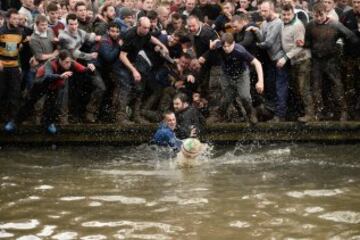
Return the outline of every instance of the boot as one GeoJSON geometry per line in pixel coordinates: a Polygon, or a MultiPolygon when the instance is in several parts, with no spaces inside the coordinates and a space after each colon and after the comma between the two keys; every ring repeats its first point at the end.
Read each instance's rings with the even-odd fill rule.
{"type": "Polygon", "coordinates": [[[142,116],[141,116],[140,112],[141,102],[141,98],[139,97],[137,98],[136,98],[134,106],[133,119],[135,123],[140,124],[149,124],[149,121],[147,120],[142,116]]]}
{"type": "Polygon", "coordinates": [[[339,121],[343,122],[348,121],[348,113],[346,111],[342,111],[340,117],[339,121]]]}
{"type": "Polygon", "coordinates": [[[209,117],[206,119],[206,123],[207,125],[212,124],[224,122],[224,120],[223,115],[221,115],[219,110],[213,109],[215,110],[211,112],[209,117]]]}
{"type": "Polygon", "coordinates": [[[94,113],[88,112],[86,112],[84,121],[86,122],[84,123],[94,123],[96,122],[96,118],[94,113]]]}
{"type": "Polygon", "coordinates": [[[141,110],[141,115],[145,117],[145,118],[151,122],[156,123],[161,121],[161,117],[159,113],[157,111],[147,110],[143,109],[145,110],[141,110]]]}
{"type": "Polygon", "coordinates": [[[266,122],[271,123],[279,123],[285,121],[285,118],[276,116],[274,116],[274,117],[266,122]]]}
{"type": "Polygon", "coordinates": [[[307,114],[302,117],[300,117],[296,120],[298,120],[298,122],[304,123],[311,122],[316,120],[314,116],[313,115],[309,115],[307,114]]]}
{"type": "Polygon", "coordinates": [[[255,110],[253,109],[250,115],[249,119],[250,123],[254,125],[258,123],[258,120],[257,115],[255,110]]]}
{"type": "Polygon", "coordinates": [[[117,112],[115,117],[116,119],[116,123],[121,124],[119,125],[129,126],[127,125],[132,125],[135,123],[131,121],[130,121],[126,113],[122,112],[117,112]]]}

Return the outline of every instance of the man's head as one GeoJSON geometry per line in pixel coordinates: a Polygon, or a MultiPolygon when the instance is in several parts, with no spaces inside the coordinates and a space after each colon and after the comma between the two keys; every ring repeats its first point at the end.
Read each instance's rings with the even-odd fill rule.
{"type": "Polygon", "coordinates": [[[260,13],[263,18],[268,21],[272,20],[275,14],[275,7],[273,2],[268,0],[267,0],[263,2],[262,2],[260,6],[260,13]]]}
{"type": "Polygon", "coordinates": [[[163,121],[171,130],[175,130],[177,122],[176,121],[176,117],[174,113],[175,112],[169,111],[168,111],[163,114],[163,121]]]}
{"type": "Polygon", "coordinates": [[[170,12],[166,7],[162,6],[160,6],[157,10],[159,21],[162,25],[162,26],[166,27],[166,25],[168,21],[170,12]]]}
{"type": "Polygon", "coordinates": [[[189,106],[188,97],[183,93],[177,93],[173,99],[173,107],[175,112],[180,112],[187,108],[189,106]]]}
{"type": "Polygon", "coordinates": [[[199,0],[199,4],[200,6],[204,6],[208,4],[210,2],[207,0],[199,0]]]}
{"type": "Polygon", "coordinates": [[[250,20],[250,16],[248,14],[242,13],[244,14],[236,15],[234,16],[231,21],[232,27],[235,33],[240,32],[241,32],[246,25],[249,24],[250,20]]]}
{"type": "Polygon", "coordinates": [[[225,15],[229,14],[232,15],[234,14],[235,8],[233,4],[234,3],[229,2],[225,2],[223,6],[223,11],[225,15]]]}
{"type": "Polygon", "coordinates": [[[313,6],[314,21],[319,24],[323,24],[326,20],[327,19],[327,15],[326,6],[321,2],[317,3],[313,6]]]}
{"type": "Polygon", "coordinates": [[[140,36],[145,36],[149,33],[151,25],[151,23],[148,17],[141,17],[138,21],[137,30],[137,34],[140,36]]]}
{"type": "Polygon", "coordinates": [[[322,2],[324,5],[327,13],[328,13],[334,9],[336,5],[336,0],[322,0],[322,2]]]}
{"type": "Polygon", "coordinates": [[[78,23],[77,16],[74,14],[68,14],[66,20],[67,25],[69,32],[74,33],[78,30],[78,23]]]}
{"type": "Polygon", "coordinates": [[[143,0],[142,5],[142,9],[146,11],[149,11],[153,9],[153,4],[154,6],[153,0],[143,0]]]}
{"type": "Polygon", "coordinates": [[[67,50],[61,50],[59,53],[58,60],[59,58],[59,63],[61,67],[62,68],[66,71],[70,70],[72,63],[72,58],[70,54],[67,50]]]}
{"type": "Polygon", "coordinates": [[[114,23],[110,23],[108,27],[108,35],[109,35],[111,39],[116,40],[118,40],[120,35],[120,30],[118,25],[114,23]]]}
{"type": "Polygon", "coordinates": [[[189,13],[194,9],[196,4],[196,0],[185,0],[185,8],[188,13],[189,13]]]}
{"type": "Polygon", "coordinates": [[[190,55],[186,53],[182,53],[179,59],[178,63],[181,69],[185,69],[189,68],[190,64],[192,59],[190,55]]]}
{"type": "Polygon", "coordinates": [[[6,14],[6,19],[8,24],[10,28],[14,28],[18,27],[19,23],[19,15],[17,11],[18,10],[11,8],[13,9],[9,9],[6,14]]]}
{"type": "Polygon", "coordinates": [[[223,49],[226,54],[228,54],[232,52],[234,50],[235,44],[234,38],[232,34],[230,33],[226,33],[221,37],[222,47],[223,49]]]}
{"type": "Polygon", "coordinates": [[[34,9],[34,0],[23,0],[21,1],[23,6],[30,9],[34,9]]]}
{"type": "Polygon", "coordinates": [[[360,0],[352,0],[352,5],[354,12],[358,13],[359,15],[360,13],[360,0]]]}
{"type": "Polygon", "coordinates": [[[248,0],[240,0],[239,3],[241,8],[244,9],[248,9],[250,5],[250,1],[248,0]]]}
{"type": "Polygon", "coordinates": [[[113,5],[107,4],[109,5],[104,5],[101,11],[101,14],[107,21],[111,21],[115,19],[116,15],[115,7],[113,5]]]}
{"type": "Polygon", "coordinates": [[[79,20],[84,21],[86,21],[87,15],[87,8],[85,3],[81,1],[80,1],[75,4],[75,10],[76,16],[77,16],[79,20]]]}
{"type": "Polygon", "coordinates": [[[183,19],[179,13],[174,13],[173,15],[172,13],[171,20],[171,25],[173,26],[174,30],[179,30],[183,28],[184,26],[183,19]]]}
{"type": "Polygon", "coordinates": [[[128,26],[133,26],[134,24],[135,19],[134,18],[134,14],[133,10],[127,7],[125,7],[121,9],[121,17],[128,26]]]}
{"type": "Polygon", "coordinates": [[[188,16],[187,24],[189,31],[193,34],[194,34],[198,32],[200,28],[200,24],[201,24],[199,19],[197,18],[199,17],[194,16],[190,16],[189,18],[188,16]]]}
{"type": "Polygon", "coordinates": [[[48,27],[48,18],[47,20],[46,16],[42,15],[38,15],[35,21],[36,27],[37,30],[41,33],[43,33],[47,31],[48,27]]]}
{"type": "Polygon", "coordinates": [[[73,12],[77,11],[75,9],[75,7],[76,3],[80,0],[67,0],[67,5],[68,11],[73,12]]]}
{"type": "Polygon", "coordinates": [[[287,4],[282,7],[282,13],[281,11],[282,17],[282,19],[285,24],[288,24],[289,23],[294,19],[295,15],[293,6],[289,4],[287,4]]]}
{"type": "Polygon", "coordinates": [[[158,25],[158,15],[156,11],[152,10],[148,12],[147,15],[147,16],[150,20],[151,25],[151,29],[156,29],[158,25]]]}
{"type": "Polygon", "coordinates": [[[49,17],[50,22],[53,23],[57,22],[59,18],[59,9],[58,4],[57,4],[54,2],[50,2],[49,5],[48,4],[46,11],[47,9],[47,14],[49,17]]]}
{"type": "Polygon", "coordinates": [[[0,26],[1,28],[4,24],[5,20],[5,13],[1,11],[0,14],[0,26]]]}

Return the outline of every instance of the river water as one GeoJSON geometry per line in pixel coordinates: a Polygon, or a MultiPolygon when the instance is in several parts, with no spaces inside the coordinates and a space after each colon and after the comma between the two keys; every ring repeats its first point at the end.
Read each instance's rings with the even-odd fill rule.
{"type": "Polygon", "coordinates": [[[345,145],[275,144],[273,145],[258,145],[214,146],[209,155],[200,160],[201,165],[188,169],[179,169],[173,161],[165,158],[147,146],[129,147],[64,147],[45,149],[28,149],[8,148],[0,150],[0,238],[28,240],[37,239],[85,239],[89,240],[108,239],[153,239],[157,240],[176,239],[203,240],[269,239],[360,239],[360,145],[345,145]]]}

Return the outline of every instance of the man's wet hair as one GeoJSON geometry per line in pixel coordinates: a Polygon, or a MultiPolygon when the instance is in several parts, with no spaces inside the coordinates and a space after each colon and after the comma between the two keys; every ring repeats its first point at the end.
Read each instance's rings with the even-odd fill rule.
{"type": "Polygon", "coordinates": [[[110,4],[106,4],[105,6],[104,4],[101,10],[101,14],[103,17],[106,11],[107,13],[107,11],[109,7],[113,7],[114,6],[110,4]]]}
{"type": "Polygon", "coordinates": [[[148,12],[146,16],[151,20],[154,20],[158,18],[158,13],[156,11],[152,10],[148,12]]]}
{"type": "Polygon", "coordinates": [[[288,3],[288,4],[283,5],[282,7],[282,11],[289,11],[294,12],[294,9],[292,5],[288,3]]]}
{"type": "Polygon", "coordinates": [[[62,61],[66,60],[65,59],[69,57],[72,58],[70,52],[66,50],[61,50],[59,53],[59,59],[62,61]]]}
{"type": "Polygon", "coordinates": [[[233,16],[231,22],[241,22],[245,21],[250,22],[251,20],[251,16],[249,14],[245,13],[241,13],[241,14],[233,16]]]}
{"type": "Polygon", "coordinates": [[[66,20],[67,25],[69,22],[69,20],[77,20],[77,18],[76,14],[72,13],[71,13],[67,15],[66,20]]]}
{"type": "Polygon", "coordinates": [[[77,11],[78,7],[83,6],[85,6],[87,9],[87,6],[85,2],[81,1],[80,1],[76,3],[74,7],[74,10],[77,11]]]}
{"type": "Polygon", "coordinates": [[[189,99],[187,95],[184,93],[178,93],[174,96],[173,100],[180,99],[181,101],[181,102],[185,103],[189,103],[189,99]]]}
{"type": "Polygon", "coordinates": [[[46,16],[44,15],[39,15],[36,17],[35,24],[38,25],[43,22],[48,22],[48,20],[46,16]]]}
{"type": "Polygon", "coordinates": [[[50,2],[47,7],[46,9],[47,13],[52,12],[58,11],[59,10],[58,6],[56,2],[50,2]]]}
{"type": "Polygon", "coordinates": [[[110,22],[108,26],[108,30],[110,30],[112,28],[116,28],[120,30],[120,29],[119,25],[114,22],[110,22]]]}
{"type": "Polygon", "coordinates": [[[171,19],[174,20],[182,19],[181,15],[177,12],[176,12],[171,15],[171,19]]]}
{"type": "Polygon", "coordinates": [[[317,13],[322,13],[326,12],[326,7],[323,2],[319,2],[315,4],[314,4],[313,8],[313,12],[314,14],[317,13]]]}
{"type": "Polygon", "coordinates": [[[162,115],[162,119],[165,120],[165,119],[168,115],[175,114],[173,111],[169,110],[165,111],[162,115]]]}
{"type": "Polygon", "coordinates": [[[231,44],[235,41],[234,40],[233,34],[229,33],[224,33],[221,38],[221,42],[223,46],[224,44],[225,43],[231,44]]]}
{"type": "Polygon", "coordinates": [[[8,20],[13,14],[18,14],[18,12],[15,8],[11,8],[7,10],[6,15],[5,15],[8,20]]]}

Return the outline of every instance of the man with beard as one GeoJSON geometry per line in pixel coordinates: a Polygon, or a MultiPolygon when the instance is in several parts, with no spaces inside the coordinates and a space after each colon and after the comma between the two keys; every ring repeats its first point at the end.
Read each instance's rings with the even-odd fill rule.
{"type": "Polygon", "coordinates": [[[100,17],[99,15],[94,23],[94,31],[96,34],[101,36],[105,34],[107,30],[110,23],[115,19],[116,15],[115,8],[111,5],[104,5],[102,8],[100,17]]]}
{"type": "Polygon", "coordinates": [[[173,99],[173,107],[176,114],[177,124],[176,132],[179,139],[185,139],[191,137],[199,137],[203,129],[205,121],[203,117],[197,109],[190,105],[187,95],[183,93],[178,93],[173,99]]]}

